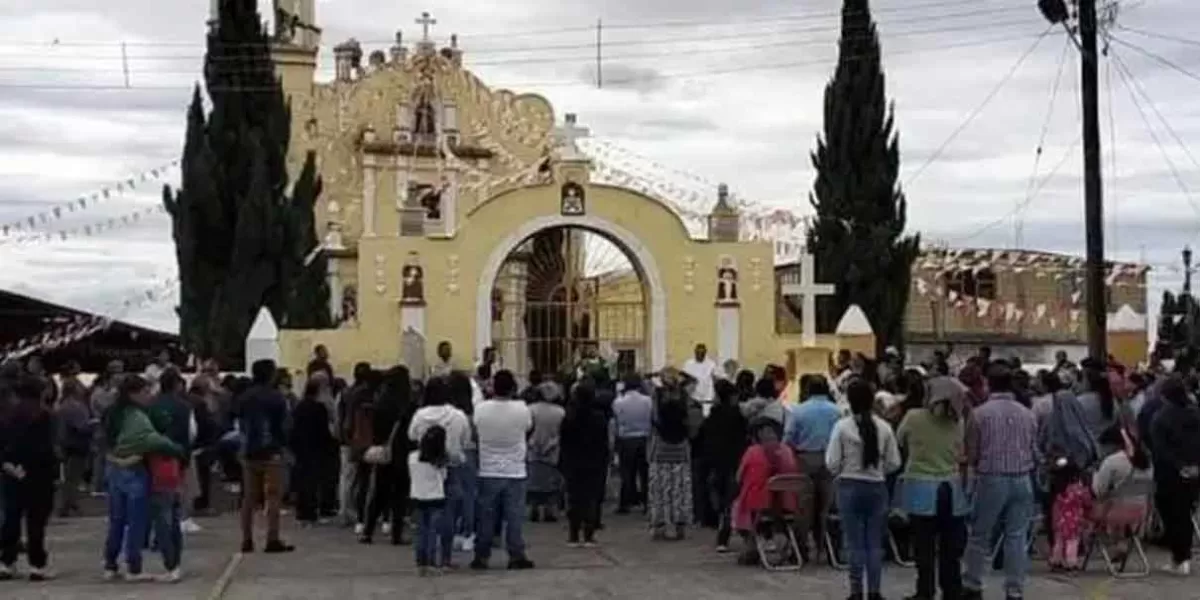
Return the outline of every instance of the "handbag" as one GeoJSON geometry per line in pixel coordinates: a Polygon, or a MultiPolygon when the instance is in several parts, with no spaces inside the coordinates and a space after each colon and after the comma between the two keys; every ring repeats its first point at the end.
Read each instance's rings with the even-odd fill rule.
{"type": "Polygon", "coordinates": [[[400,420],[397,420],[390,433],[384,445],[373,445],[368,448],[364,454],[363,461],[369,464],[380,465],[390,464],[392,461],[392,446],[400,425],[400,420]]]}

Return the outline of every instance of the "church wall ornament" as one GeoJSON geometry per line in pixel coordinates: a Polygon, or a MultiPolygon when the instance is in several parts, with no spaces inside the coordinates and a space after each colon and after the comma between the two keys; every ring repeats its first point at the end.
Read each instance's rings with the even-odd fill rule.
{"type": "Polygon", "coordinates": [[[573,181],[568,181],[562,185],[560,192],[560,213],[564,216],[581,216],[586,214],[586,198],[585,191],[583,186],[573,181]]]}
{"type": "Polygon", "coordinates": [[[451,254],[446,258],[447,266],[447,276],[446,291],[452,295],[456,295],[460,292],[459,277],[461,273],[459,257],[455,254],[451,254]]]}
{"type": "Polygon", "coordinates": [[[689,255],[683,258],[683,290],[690,295],[695,289],[695,269],[696,261],[694,257],[689,255]]]}
{"type": "Polygon", "coordinates": [[[721,305],[740,305],[740,299],[738,290],[739,282],[739,275],[736,261],[732,256],[724,255],[720,257],[716,272],[717,276],[716,293],[716,304],[721,305]]]}
{"type": "Polygon", "coordinates": [[[375,278],[375,288],[378,295],[382,295],[386,294],[388,289],[387,285],[386,258],[383,254],[375,254],[374,261],[375,268],[374,272],[375,278]]]}
{"type": "Polygon", "coordinates": [[[410,251],[401,271],[401,289],[400,304],[404,306],[425,306],[424,269],[421,264],[420,255],[414,251],[410,251]]]}

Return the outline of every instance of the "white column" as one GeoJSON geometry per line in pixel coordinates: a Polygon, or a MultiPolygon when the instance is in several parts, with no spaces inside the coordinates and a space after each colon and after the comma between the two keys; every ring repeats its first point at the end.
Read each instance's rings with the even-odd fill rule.
{"type": "Polygon", "coordinates": [[[740,306],[736,305],[719,306],[716,307],[717,331],[717,350],[716,355],[718,359],[717,364],[722,365],[729,360],[740,361],[740,306]]]}
{"type": "Polygon", "coordinates": [[[268,359],[278,363],[280,359],[279,332],[277,325],[269,311],[264,306],[259,312],[246,338],[244,348],[246,372],[249,372],[255,361],[268,359]]]}
{"type": "Polygon", "coordinates": [[[363,192],[362,205],[363,227],[363,237],[372,237],[376,236],[375,225],[377,190],[377,171],[374,156],[366,155],[363,158],[363,192]]]}
{"type": "Polygon", "coordinates": [[[337,261],[331,258],[327,262],[327,281],[330,288],[329,301],[329,310],[334,325],[336,326],[341,322],[342,318],[343,289],[341,284],[337,261]]]}

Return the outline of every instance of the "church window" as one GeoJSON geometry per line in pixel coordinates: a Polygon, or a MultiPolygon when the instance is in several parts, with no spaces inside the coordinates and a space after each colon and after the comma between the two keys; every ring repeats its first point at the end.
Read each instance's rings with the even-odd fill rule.
{"type": "Polygon", "coordinates": [[[436,114],[432,105],[428,99],[420,99],[417,104],[414,112],[413,133],[421,139],[425,141],[436,135],[436,114]]]}
{"type": "Polygon", "coordinates": [[[968,269],[949,272],[943,276],[947,292],[953,292],[960,296],[993,300],[997,297],[997,280],[994,272],[989,269],[984,269],[977,271],[968,269]]]}

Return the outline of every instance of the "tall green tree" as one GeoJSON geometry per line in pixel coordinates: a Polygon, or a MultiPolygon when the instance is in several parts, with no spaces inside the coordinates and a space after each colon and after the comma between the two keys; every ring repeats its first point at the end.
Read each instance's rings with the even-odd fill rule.
{"type": "Polygon", "coordinates": [[[210,112],[205,115],[205,97],[197,85],[188,114],[179,190],[164,187],[163,201],[171,217],[181,289],[178,311],[183,342],[191,352],[235,364],[240,361],[245,337],[260,307],[267,307],[280,325],[301,328],[330,327],[325,256],[318,252],[312,209],[322,189],[313,153],[308,153],[302,172],[289,196],[286,159],[290,140],[291,114],[271,59],[271,49],[254,0],[221,0],[218,20],[208,34],[204,77],[210,112]]]}
{"type": "Polygon", "coordinates": [[[821,305],[817,318],[821,330],[830,331],[850,304],[861,305],[875,332],[879,351],[889,345],[902,346],[912,266],[919,252],[919,236],[906,236],[906,200],[898,182],[900,159],[898,135],[894,130],[894,107],[887,101],[879,41],[868,0],[845,0],[842,12],[842,28],[836,72],[824,91],[824,130],[811,157],[817,174],[809,200],[816,212],[807,236],[807,248],[815,257],[818,278],[837,285],[836,294],[821,305]]]}

